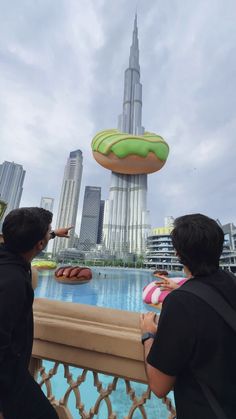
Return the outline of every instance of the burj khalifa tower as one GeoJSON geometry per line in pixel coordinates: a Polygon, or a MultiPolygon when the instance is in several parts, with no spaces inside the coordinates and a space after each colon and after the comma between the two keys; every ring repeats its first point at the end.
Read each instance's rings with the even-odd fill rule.
{"type": "MultiPolygon", "coordinates": [[[[109,199],[110,200],[106,201],[104,219],[103,236],[106,248],[113,253],[121,256],[127,253],[143,254],[145,250],[145,243],[148,232],[150,228],[147,207],[147,174],[134,175],[120,174],[112,172],[109,199]]],[[[134,24],[132,44],[130,48],[129,65],[125,72],[124,85],[123,111],[118,120],[118,128],[120,132],[141,135],[145,132],[142,123],[142,85],[140,81],[139,48],[137,20],[136,14],[134,24]]]]}
{"type": "Polygon", "coordinates": [[[163,138],[156,134],[145,132],[142,123],[142,85],[140,81],[139,49],[137,19],[137,15],[135,15],[132,43],[130,48],[129,65],[125,71],[124,84],[123,111],[118,120],[118,129],[100,131],[94,138],[92,142],[93,155],[97,162],[107,169],[112,171],[109,197],[105,205],[103,231],[103,241],[107,250],[112,254],[122,258],[129,253],[140,255],[145,252],[146,239],[150,229],[149,220],[149,213],[147,209],[147,174],[161,169],[165,163],[169,152],[169,147],[163,138]]]}

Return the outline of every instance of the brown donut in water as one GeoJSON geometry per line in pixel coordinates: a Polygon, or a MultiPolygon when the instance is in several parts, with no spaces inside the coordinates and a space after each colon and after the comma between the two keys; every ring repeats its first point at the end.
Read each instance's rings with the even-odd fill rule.
{"type": "Polygon", "coordinates": [[[73,268],[70,273],[69,278],[76,277],[78,276],[76,275],[80,272],[81,268],[79,267],[73,267],[73,268]]]}
{"type": "Polygon", "coordinates": [[[78,279],[83,279],[90,280],[92,278],[92,274],[90,269],[88,268],[82,268],[77,276],[78,279]]]}

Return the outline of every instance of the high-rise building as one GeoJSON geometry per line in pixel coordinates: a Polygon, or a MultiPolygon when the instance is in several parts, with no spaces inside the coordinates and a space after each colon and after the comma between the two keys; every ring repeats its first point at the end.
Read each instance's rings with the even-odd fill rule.
{"type": "Polygon", "coordinates": [[[98,227],[97,244],[101,244],[103,240],[103,229],[104,211],[105,201],[103,200],[101,200],[100,203],[99,220],[98,227]]]}
{"type": "Polygon", "coordinates": [[[174,224],[174,220],[175,221],[173,216],[165,216],[164,219],[164,226],[167,227],[173,228],[174,224]]]}
{"type": "MultiPolygon", "coordinates": [[[[41,197],[40,206],[42,208],[51,212],[53,211],[54,199],[49,197],[41,197]]],[[[48,246],[46,246],[46,249],[45,247],[44,252],[47,252],[48,250],[48,246]]]]}
{"type": "Polygon", "coordinates": [[[40,206],[40,207],[45,209],[51,212],[53,211],[54,199],[49,197],[41,197],[40,206]]]}
{"type": "Polygon", "coordinates": [[[148,236],[147,241],[146,253],[145,257],[144,264],[147,268],[151,268],[168,270],[173,271],[182,271],[182,266],[179,260],[173,247],[172,241],[170,233],[172,228],[168,227],[160,227],[155,229],[152,233],[152,235],[148,236]]]}
{"type": "MultiPolygon", "coordinates": [[[[61,227],[67,227],[74,226],[75,228],[76,222],[80,190],[82,176],[83,164],[83,158],[81,150],[75,150],[70,153],[65,169],[64,174],[62,185],[59,205],[57,219],[56,228],[61,227]]],[[[74,235],[73,231],[71,231],[69,239],[55,237],[53,245],[53,255],[57,254],[59,251],[69,247],[73,247],[74,235]]]]}
{"type": "Polygon", "coordinates": [[[216,220],[222,229],[224,233],[224,242],[223,249],[220,260],[220,266],[224,269],[228,270],[236,274],[236,227],[232,222],[224,225],[221,224],[219,220],[216,220]]]}
{"type": "Polygon", "coordinates": [[[139,48],[137,20],[136,14],[134,22],[133,36],[129,59],[129,65],[125,72],[123,106],[123,111],[118,120],[118,130],[111,129],[101,131],[94,136],[92,143],[92,149],[94,158],[99,164],[107,169],[112,170],[109,197],[105,205],[104,216],[103,241],[110,254],[114,254],[119,257],[126,257],[127,253],[134,254],[145,254],[146,238],[150,231],[149,214],[147,207],[147,174],[160,170],[164,165],[168,157],[169,147],[163,138],[156,134],[145,132],[142,123],[142,85],[140,81],[139,48]]]}
{"type": "Polygon", "coordinates": [[[100,208],[101,198],[101,188],[92,186],[86,186],[85,191],[84,198],[82,215],[80,232],[79,241],[79,249],[81,250],[88,251],[92,249],[97,243],[99,223],[100,208]]]}
{"type": "Polygon", "coordinates": [[[23,189],[23,184],[25,176],[25,171],[22,166],[22,165],[11,162],[6,161],[0,165],[0,198],[7,203],[7,208],[3,218],[0,222],[0,229],[1,229],[3,221],[5,217],[10,211],[19,207],[23,189]]]}
{"type": "MultiPolygon", "coordinates": [[[[162,269],[171,271],[176,270],[182,270],[182,266],[172,244],[171,233],[173,229],[174,217],[170,216],[165,217],[165,226],[153,228],[150,235],[147,239],[146,255],[145,256],[144,265],[148,268],[162,269]],[[168,218],[169,222],[167,223],[168,218]]],[[[236,228],[233,223],[229,223],[222,225],[218,219],[216,221],[222,229],[224,234],[224,239],[223,250],[220,259],[220,267],[233,273],[236,274],[236,228]]]]}
{"type": "MultiPolygon", "coordinates": [[[[106,247],[113,253],[122,254],[129,252],[139,254],[144,253],[146,240],[150,227],[146,201],[147,201],[147,174],[134,175],[120,174],[112,172],[109,200],[106,203],[104,219],[104,239],[106,247]]],[[[139,50],[137,20],[137,15],[135,17],[132,44],[130,49],[129,66],[125,72],[123,107],[123,113],[119,116],[118,123],[118,129],[122,132],[140,135],[144,134],[144,128],[142,125],[142,86],[140,80],[139,50]]]]}

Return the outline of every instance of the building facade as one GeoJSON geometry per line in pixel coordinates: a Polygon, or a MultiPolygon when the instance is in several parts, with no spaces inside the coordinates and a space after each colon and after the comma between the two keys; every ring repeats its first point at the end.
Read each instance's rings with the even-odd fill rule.
{"type": "Polygon", "coordinates": [[[170,233],[170,227],[160,227],[160,233],[151,235],[147,239],[146,255],[145,256],[144,265],[148,268],[158,269],[172,271],[182,271],[182,266],[179,262],[178,258],[176,256],[175,251],[173,247],[171,238],[170,233]]]}
{"type": "Polygon", "coordinates": [[[99,219],[98,226],[97,243],[97,244],[101,244],[103,241],[103,229],[104,213],[105,201],[103,200],[101,200],[100,203],[99,219]]]}
{"type": "MultiPolygon", "coordinates": [[[[79,149],[74,151],[70,152],[70,154],[65,168],[60,197],[57,219],[56,228],[63,227],[68,227],[73,226],[75,228],[78,209],[79,197],[81,184],[83,165],[83,158],[82,153],[79,149]]],[[[61,250],[68,248],[72,248],[74,245],[74,232],[75,231],[71,230],[70,237],[69,239],[55,237],[53,245],[53,255],[55,255],[61,250]]]]}
{"type": "Polygon", "coordinates": [[[97,243],[98,236],[99,222],[100,211],[101,201],[101,188],[92,186],[86,186],[85,191],[84,198],[82,215],[80,232],[79,239],[79,249],[83,251],[88,251],[95,247],[97,243]]]}
{"type": "Polygon", "coordinates": [[[5,217],[10,211],[14,209],[19,208],[21,198],[23,190],[23,186],[25,175],[25,171],[22,166],[22,165],[11,162],[6,161],[0,165],[0,199],[4,201],[7,205],[7,207],[3,217],[0,223],[0,229],[1,231],[3,221],[5,217]]]}
{"type": "MultiPolygon", "coordinates": [[[[104,220],[103,234],[105,246],[111,253],[121,257],[127,253],[142,254],[145,252],[146,239],[150,229],[149,218],[149,213],[147,210],[147,174],[134,175],[120,174],[112,172],[111,177],[111,182],[108,201],[106,201],[104,220]]],[[[118,120],[118,128],[120,132],[129,133],[136,135],[141,135],[145,132],[142,123],[142,85],[140,81],[139,49],[137,19],[135,15],[132,44],[130,49],[129,66],[125,72],[124,88],[123,107],[123,111],[118,120]]]]}
{"type": "Polygon", "coordinates": [[[164,219],[164,226],[169,228],[173,229],[174,225],[174,217],[172,216],[165,216],[164,219]]]}
{"type": "MultiPolygon", "coordinates": [[[[54,199],[49,197],[41,197],[40,204],[40,208],[42,208],[51,212],[53,212],[54,199]]],[[[48,250],[48,244],[42,253],[44,255],[48,250]]]]}
{"type": "Polygon", "coordinates": [[[224,225],[219,224],[223,230],[224,234],[224,242],[223,251],[220,260],[220,264],[222,268],[230,271],[236,274],[236,226],[232,223],[228,223],[224,225]]]}
{"type": "MultiPolygon", "coordinates": [[[[170,235],[173,228],[174,218],[172,217],[168,217],[172,223],[164,223],[168,226],[154,228],[151,235],[147,238],[145,261],[143,262],[147,268],[163,269],[172,271],[175,270],[182,270],[182,266],[179,262],[172,244],[171,235],[170,235]]],[[[236,275],[236,228],[233,223],[222,225],[218,219],[217,221],[224,233],[224,242],[222,254],[220,258],[220,268],[233,272],[236,275]]]]}
{"type": "Polygon", "coordinates": [[[66,248],[62,250],[60,250],[57,254],[57,261],[63,263],[73,263],[80,261],[84,261],[84,253],[75,248],[66,248]]]}
{"type": "Polygon", "coordinates": [[[54,199],[49,197],[41,197],[40,206],[42,208],[51,212],[53,212],[54,199]]]}

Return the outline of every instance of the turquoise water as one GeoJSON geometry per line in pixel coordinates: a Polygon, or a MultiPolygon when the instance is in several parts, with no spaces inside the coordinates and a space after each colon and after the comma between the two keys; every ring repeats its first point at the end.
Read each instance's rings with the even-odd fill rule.
{"type": "MultiPolygon", "coordinates": [[[[89,283],[78,285],[69,285],[57,283],[53,277],[53,273],[49,271],[42,272],[39,276],[38,286],[35,292],[36,297],[46,298],[71,302],[132,311],[141,312],[153,309],[142,302],[142,290],[145,285],[154,279],[150,271],[130,269],[101,268],[93,267],[93,278],[89,283]]],[[[113,407],[118,419],[120,419],[127,415],[132,403],[125,394],[125,387],[124,380],[118,380],[117,390],[110,397],[113,407]]],[[[82,400],[85,406],[87,413],[96,401],[98,395],[95,389],[93,392],[93,380],[92,373],[88,373],[86,381],[80,388],[82,400]]],[[[168,413],[166,409],[156,397],[152,396],[151,400],[147,401],[145,408],[149,419],[167,419],[168,413]]],[[[52,381],[55,396],[59,399],[67,387],[62,366],[60,366],[59,373],[52,381]]],[[[69,400],[69,407],[74,418],[80,418],[75,409],[75,400],[73,394],[69,400]]],[[[145,385],[132,382],[132,387],[135,389],[137,396],[147,389],[145,385]]],[[[105,389],[112,380],[111,377],[105,376],[99,373],[99,378],[105,389]]],[[[102,409],[95,417],[99,419],[107,419],[107,411],[104,401],[102,409]]],[[[69,369],[73,374],[74,381],[81,374],[82,370],[72,367],[69,369]]],[[[143,418],[140,412],[136,411],[133,416],[133,419],[143,418]]],[[[52,363],[44,362],[47,370],[52,367],[52,363]]]]}
{"type": "Polygon", "coordinates": [[[149,271],[130,269],[95,268],[92,268],[93,274],[93,279],[88,283],[77,285],[60,284],[53,280],[53,274],[49,271],[45,271],[39,275],[39,282],[35,293],[36,297],[46,297],[46,298],[99,306],[132,311],[146,311],[150,308],[142,302],[142,290],[145,285],[153,280],[153,277],[149,271]]]}

